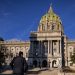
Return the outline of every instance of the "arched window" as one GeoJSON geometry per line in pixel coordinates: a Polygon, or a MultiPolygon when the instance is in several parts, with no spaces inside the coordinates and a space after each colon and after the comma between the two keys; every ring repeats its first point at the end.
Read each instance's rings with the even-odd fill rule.
{"type": "Polygon", "coordinates": [[[45,31],[45,27],[42,23],[42,30],[45,31]]]}
{"type": "Polygon", "coordinates": [[[51,25],[47,24],[47,29],[50,30],[50,26],[51,25]]]}
{"type": "Polygon", "coordinates": [[[55,29],[55,25],[57,24],[53,23],[52,24],[52,30],[54,30],[55,29]]]}
{"type": "Polygon", "coordinates": [[[54,25],[52,25],[52,30],[54,30],[54,25]]]}
{"type": "Polygon", "coordinates": [[[59,29],[59,24],[57,27],[58,31],[59,29]]]}

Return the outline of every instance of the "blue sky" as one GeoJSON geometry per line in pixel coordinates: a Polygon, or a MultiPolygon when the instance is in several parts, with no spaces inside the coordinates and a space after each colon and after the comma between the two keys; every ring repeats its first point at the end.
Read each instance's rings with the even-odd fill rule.
{"type": "Polygon", "coordinates": [[[0,0],[0,37],[2,37],[6,40],[12,39],[14,38],[22,40],[28,40],[30,35],[31,30],[32,31],[36,31],[39,24],[39,22],[42,16],[47,12],[49,8],[51,3],[52,3],[52,5],[54,12],[60,16],[62,21],[62,23],[64,27],[64,31],[67,36],[71,39],[75,39],[75,0],[0,0]]]}

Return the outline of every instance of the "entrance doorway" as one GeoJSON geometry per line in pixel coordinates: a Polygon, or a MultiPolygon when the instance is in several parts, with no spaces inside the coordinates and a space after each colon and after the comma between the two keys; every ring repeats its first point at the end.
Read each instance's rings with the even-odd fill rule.
{"type": "Polygon", "coordinates": [[[36,67],[37,67],[37,61],[35,59],[33,62],[33,66],[36,67]]]}
{"type": "Polygon", "coordinates": [[[42,67],[47,67],[47,61],[45,59],[42,63],[42,67]]]}
{"type": "Polygon", "coordinates": [[[56,62],[58,61],[54,60],[52,62],[52,67],[54,68],[58,67],[57,66],[56,62]]]}

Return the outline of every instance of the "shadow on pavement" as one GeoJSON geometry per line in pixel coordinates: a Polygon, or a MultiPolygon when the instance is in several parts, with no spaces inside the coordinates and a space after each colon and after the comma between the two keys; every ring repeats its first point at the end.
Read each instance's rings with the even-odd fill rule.
{"type": "MultiPolygon", "coordinates": [[[[34,75],[39,74],[43,71],[49,70],[45,68],[39,69],[37,71],[36,67],[35,70],[31,69],[33,70],[29,70],[26,74],[27,75],[31,74],[34,75]]],[[[10,74],[6,73],[8,74],[0,74],[1,75],[12,75],[14,74],[10,74]]]]}
{"type": "Polygon", "coordinates": [[[14,75],[12,74],[0,74],[1,75],[14,75]]]}
{"type": "MultiPolygon", "coordinates": [[[[44,71],[48,70],[48,68],[29,68],[28,72],[27,70],[27,75],[32,74],[32,75],[39,74],[44,71]]],[[[12,71],[10,66],[4,66],[0,74],[1,75],[14,75],[12,73],[14,72],[12,71]]]]}

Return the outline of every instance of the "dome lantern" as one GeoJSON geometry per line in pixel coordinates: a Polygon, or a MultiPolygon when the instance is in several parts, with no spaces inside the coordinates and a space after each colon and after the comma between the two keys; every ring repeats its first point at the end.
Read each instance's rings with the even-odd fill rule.
{"type": "Polygon", "coordinates": [[[48,13],[53,13],[52,5],[51,3],[48,13]]]}

